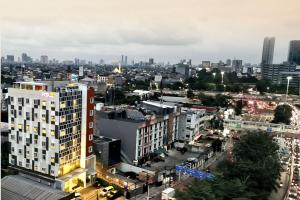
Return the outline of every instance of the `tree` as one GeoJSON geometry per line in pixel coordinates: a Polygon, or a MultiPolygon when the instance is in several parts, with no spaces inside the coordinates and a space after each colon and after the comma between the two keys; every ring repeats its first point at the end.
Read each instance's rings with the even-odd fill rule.
{"type": "Polygon", "coordinates": [[[278,105],[275,110],[274,114],[274,118],[272,122],[275,123],[281,123],[290,124],[292,115],[292,109],[289,105],[285,104],[281,105],[278,105]]]}
{"type": "Polygon", "coordinates": [[[188,90],[187,93],[187,98],[194,98],[194,94],[192,90],[188,90]]]}
{"type": "Polygon", "coordinates": [[[247,184],[248,190],[256,194],[256,199],[267,199],[271,191],[277,188],[277,180],[280,176],[280,171],[281,167],[280,162],[277,151],[278,151],[279,147],[277,143],[273,141],[273,138],[268,134],[264,132],[254,132],[242,136],[240,140],[234,145],[233,152],[234,164],[231,170],[231,175],[228,177],[237,177],[242,180],[248,179],[247,184]]]}
{"type": "Polygon", "coordinates": [[[255,195],[247,191],[246,183],[236,178],[229,180],[225,179],[221,174],[216,174],[212,180],[206,180],[202,181],[196,180],[191,184],[183,191],[176,191],[175,197],[179,200],[230,200],[234,199],[247,200],[255,195]]]}
{"type": "Polygon", "coordinates": [[[237,115],[238,115],[242,114],[243,102],[242,100],[238,100],[236,103],[235,107],[234,108],[236,116],[237,115]]]}
{"type": "Polygon", "coordinates": [[[277,188],[277,180],[280,176],[280,171],[281,167],[279,158],[277,152],[279,148],[278,144],[274,142],[271,136],[264,132],[252,132],[241,137],[241,140],[235,143],[233,150],[233,160],[227,160],[220,162],[215,171],[214,178],[201,181],[195,181],[195,183],[189,185],[185,190],[176,192],[176,198],[180,200],[182,199],[187,200],[228,200],[232,199],[241,200],[263,200],[268,199],[271,191],[277,188]]]}

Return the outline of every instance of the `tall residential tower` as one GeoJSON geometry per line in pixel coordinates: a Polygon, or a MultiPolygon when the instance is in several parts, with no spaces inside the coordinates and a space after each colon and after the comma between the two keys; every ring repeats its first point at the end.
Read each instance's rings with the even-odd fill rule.
{"type": "Polygon", "coordinates": [[[290,42],[288,56],[288,62],[294,64],[300,65],[300,40],[293,40],[291,41],[290,42]]]}
{"type": "Polygon", "coordinates": [[[275,43],[275,37],[265,37],[264,39],[263,48],[261,64],[262,66],[264,65],[268,65],[273,64],[274,47],[275,43]]]}

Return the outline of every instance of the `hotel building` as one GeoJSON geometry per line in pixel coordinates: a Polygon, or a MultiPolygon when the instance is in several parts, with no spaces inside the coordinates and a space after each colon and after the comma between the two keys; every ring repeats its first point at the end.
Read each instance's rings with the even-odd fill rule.
{"type": "Polygon", "coordinates": [[[95,156],[93,154],[92,144],[94,128],[94,89],[81,84],[67,84],[63,86],[54,87],[49,84],[33,82],[15,82],[13,88],[8,89],[9,100],[8,107],[10,132],[9,133],[10,150],[9,159],[10,167],[18,170],[21,175],[49,186],[67,192],[73,192],[85,187],[93,183],[96,176],[95,168],[96,164],[95,156]]]}

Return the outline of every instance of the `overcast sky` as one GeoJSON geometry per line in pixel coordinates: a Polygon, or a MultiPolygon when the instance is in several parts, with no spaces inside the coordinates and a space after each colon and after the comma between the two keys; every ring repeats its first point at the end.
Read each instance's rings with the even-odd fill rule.
{"type": "Polygon", "coordinates": [[[0,24],[2,44],[2,55],[13,54],[18,58],[23,51],[36,59],[45,54],[52,58],[56,58],[60,60],[74,59],[76,57],[98,62],[102,58],[107,62],[120,59],[121,55],[127,55],[129,60],[147,60],[152,57],[157,61],[169,61],[173,64],[181,59],[191,59],[195,65],[203,60],[216,61],[235,58],[244,60],[244,62],[259,63],[261,58],[263,40],[265,36],[276,36],[274,62],[278,63],[287,60],[288,45],[289,41],[295,39],[300,39],[300,0],[46,0],[0,0],[0,24]]]}

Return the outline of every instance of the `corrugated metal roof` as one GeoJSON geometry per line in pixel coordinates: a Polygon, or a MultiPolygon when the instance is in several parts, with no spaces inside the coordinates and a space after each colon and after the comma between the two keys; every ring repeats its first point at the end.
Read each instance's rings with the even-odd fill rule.
{"type": "Polygon", "coordinates": [[[54,189],[47,186],[23,177],[19,175],[10,175],[12,176],[7,176],[2,179],[1,182],[1,199],[4,200],[15,200],[13,199],[20,200],[57,200],[67,196],[71,194],[54,189]]]}

